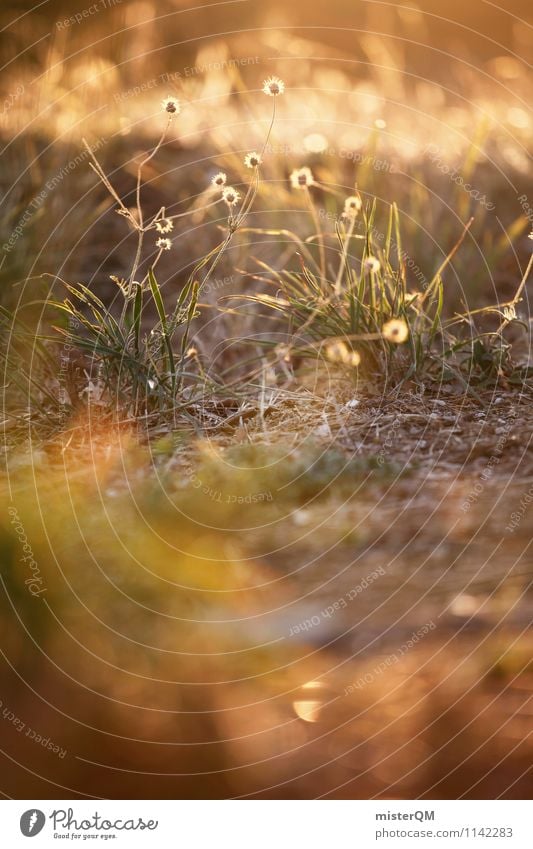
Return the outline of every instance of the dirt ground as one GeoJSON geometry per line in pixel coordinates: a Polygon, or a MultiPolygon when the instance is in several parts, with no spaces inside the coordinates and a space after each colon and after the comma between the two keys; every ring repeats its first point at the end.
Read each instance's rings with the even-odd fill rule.
{"type": "MultiPolygon", "coordinates": [[[[120,797],[146,797],[146,780],[156,797],[365,798],[523,798],[531,795],[533,668],[531,664],[532,566],[530,549],[533,494],[531,442],[533,416],[530,389],[480,390],[475,398],[446,385],[438,393],[408,389],[380,395],[346,387],[318,398],[302,387],[238,414],[218,408],[203,436],[180,442],[156,432],[141,447],[134,436],[121,433],[113,449],[92,435],[85,449],[66,440],[62,451],[45,447],[27,456],[28,482],[34,483],[56,565],[48,564],[44,547],[35,553],[53,587],[42,618],[29,620],[19,594],[4,615],[4,700],[25,723],[62,742],[69,754],[50,768],[48,752],[31,748],[32,774],[15,763],[21,737],[9,722],[0,723],[7,793],[59,797],[65,787],[74,795],[113,797],[120,777],[120,797]],[[47,497],[47,469],[67,480],[72,512],[47,497]],[[20,629],[21,617],[37,636],[34,649],[20,629]],[[57,563],[62,572],[57,591],[53,586],[57,563]],[[150,526],[150,538],[142,537],[142,524],[150,526]]],[[[18,482],[13,502],[21,503],[24,462],[19,453],[9,475],[18,482]]]]}

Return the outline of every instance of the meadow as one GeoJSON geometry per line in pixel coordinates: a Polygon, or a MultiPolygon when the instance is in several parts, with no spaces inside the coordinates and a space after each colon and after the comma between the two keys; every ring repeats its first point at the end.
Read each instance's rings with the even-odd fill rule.
{"type": "Polygon", "coordinates": [[[533,260],[533,181],[531,173],[531,11],[527,2],[411,3],[336,0],[329,4],[225,2],[189,7],[173,0],[101,0],[94,2],[3,3],[2,8],[0,309],[2,382],[0,759],[6,798],[529,798],[531,793],[531,515],[533,498],[531,323],[529,301],[533,260]]]}

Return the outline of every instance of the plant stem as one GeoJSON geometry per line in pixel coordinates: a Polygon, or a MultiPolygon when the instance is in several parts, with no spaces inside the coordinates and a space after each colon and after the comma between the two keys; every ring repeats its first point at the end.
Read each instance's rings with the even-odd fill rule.
{"type": "Polygon", "coordinates": [[[157,144],[145,158],[140,163],[137,170],[136,199],[137,219],[139,228],[138,233],[138,242],[136,254],[130,276],[130,284],[127,301],[131,300],[133,285],[141,259],[144,237],[144,220],[141,202],[141,193],[142,173],[144,166],[150,162],[160,149],[165,139],[172,122],[173,116],[170,114],[166,125],[157,144]]]}
{"type": "Polygon", "coordinates": [[[342,278],[346,265],[348,250],[351,237],[352,236],[355,223],[355,217],[351,217],[349,228],[344,243],[338,272],[335,285],[335,294],[340,296],[342,278]]]}
{"type": "Polygon", "coordinates": [[[326,267],[324,243],[322,235],[322,231],[318,215],[315,207],[312,201],[311,195],[307,186],[305,186],[305,191],[306,199],[317,233],[317,239],[319,251],[320,268],[321,278],[321,283],[324,282],[326,275],[326,267]]]}

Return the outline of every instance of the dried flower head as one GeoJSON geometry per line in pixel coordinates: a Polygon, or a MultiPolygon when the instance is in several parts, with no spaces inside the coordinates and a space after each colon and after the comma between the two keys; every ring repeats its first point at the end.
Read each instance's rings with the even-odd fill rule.
{"type": "MultiPolygon", "coordinates": [[[[129,287],[127,282],[124,278],[120,278],[114,275],[110,275],[110,279],[118,286],[124,295],[128,294],[129,287]]],[[[132,287],[138,285],[137,281],[133,281],[132,287]]]]}
{"type": "Polygon", "coordinates": [[[517,319],[517,315],[515,307],[512,305],[506,306],[503,310],[504,318],[509,322],[517,319]]]}
{"type": "Polygon", "coordinates": [[[409,330],[406,322],[402,319],[391,319],[382,326],[382,334],[385,339],[396,344],[400,344],[406,341],[409,335],[409,330]]]}
{"type": "Polygon", "coordinates": [[[180,103],[178,99],[174,97],[168,97],[163,100],[161,104],[163,110],[172,115],[180,113],[181,109],[180,103]]]}
{"type": "Polygon", "coordinates": [[[170,239],[166,238],[159,238],[156,242],[156,246],[162,250],[170,250],[172,245],[172,243],[170,239]]]}
{"type": "Polygon", "coordinates": [[[285,84],[280,78],[275,76],[271,76],[263,82],[263,93],[269,96],[275,97],[284,93],[285,88],[285,84]]]}
{"type": "Polygon", "coordinates": [[[378,273],[381,267],[379,261],[375,256],[370,256],[365,260],[364,265],[365,269],[373,273],[378,273]]]}
{"type": "Polygon", "coordinates": [[[290,183],[293,188],[304,189],[310,186],[314,185],[313,175],[310,168],[306,167],[303,167],[298,169],[294,169],[290,175],[290,183]]]}
{"type": "Polygon", "coordinates": [[[247,154],[244,159],[244,163],[247,168],[254,169],[258,167],[262,162],[262,157],[256,152],[254,151],[247,154]]]}
{"type": "Polygon", "coordinates": [[[357,214],[362,208],[362,203],[361,199],[357,196],[350,196],[345,200],[344,207],[344,216],[351,218],[355,218],[357,214]]]}
{"type": "Polygon", "coordinates": [[[222,196],[224,201],[231,207],[236,206],[240,199],[240,194],[234,187],[229,186],[223,189],[222,196]]]}
{"type": "Polygon", "coordinates": [[[326,346],[326,357],[331,362],[356,367],[360,364],[361,359],[358,352],[350,349],[344,341],[340,340],[331,343],[326,346]]]}
{"type": "Polygon", "coordinates": [[[158,232],[165,234],[171,232],[173,229],[173,221],[167,217],[163,217],[158,221],[156,222],[155,226],[158,232]]]}
{"type": "Polygon", "coordinates": [[[226,184],[227,180],[227,175],[223,172],[219,172],[212,178],[211,182],[212,186],[218,189],[222,190],[226,184]]]}

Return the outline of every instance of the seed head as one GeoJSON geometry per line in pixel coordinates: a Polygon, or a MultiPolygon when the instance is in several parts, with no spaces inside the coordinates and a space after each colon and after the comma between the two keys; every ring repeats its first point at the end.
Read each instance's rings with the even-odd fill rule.
{"type": "Polygon", "coordinates": [[[310,168],[306,167],[303,167],[298,169],[293,170],[290,176],[290,181],[292,188],[304,189],[310,186],[314,185],[313,175],[310,168]]]}
{"type": "Polygon", "coordinates": [[[375,256],[370,256],[365,260],[364,265],[365,269],[371,272],[375,273],[379,272],[380,268],[381,268],[379,260],[375,256]]]}
{"type": "Polygon", "coordinates": [[[406,322],[402,319],[391,319],[382,326],[382,334],[385,339],[396,344],[400,344],[406,341],[409,336],[409,330],[406,322]]]}
{"type": "Polygon", "coordinates": [[[162,250],[170,250],[172,245],[172,243],[170,239],[166,238],[159,238],[156,242],[156,246],[162,250]]]}
{"type": "Polygon", "coordinates": [[[174,97],[166,97],[162,102],[162,109],[171,115],[180,113],[181,109],[180,103],[178,99],[174,97]]]}
{"type": "Polygon", "coordinates": [[[165,234],[171,232],[173,229],[173,221],[167,217],[163,217],[158,221],[156,222],[155,226],[158,232],[165,234]]]}
{"type": "Polygon", "coordinates": [[[223,172],[219,172],[212,178],[211,182],[212,186],[218,189],[222,190],[226,183],[227,179],[227,175],[223,172]]]}
{"type": "Polygon", "coordinates": [[[262,157],[256,152],[254,151],[247,154],[244,159],[244,163],[247,168],[254,169],[258,167],[262,162],[262,157]]]}
{"type": "Polygon", "coordinates": [[[344,207],[344,216],[351,218],[355,218],[358,213],[362,207],[362,203],[361,199],[357,196],[350,196],[345,200],[344,207]]]}
{"type": "Polygon", "coordinates": [[[275,76],[271,76],[263,82],[263,93],[269,96],[275,97],[280,95],[284,93],[285,87],[284,81],[279,78],[275,76]]]}
{"type": "Polygon", "coordinates": [[[222,195],[223,199],[227,204],[230,207],[236,206],[240,199],[240,194],[234,187],[229,186],[223,189],[222,195]]]}
{"type": "Polygon", "coordinates": [[[339,363],[350,366],[355,367],[359,365],[361,360],[360,355],[357,351],[351,350],[345,342],[341,340],[339,340],[326,345],[326,357],[330,362],[339,363]]]}

